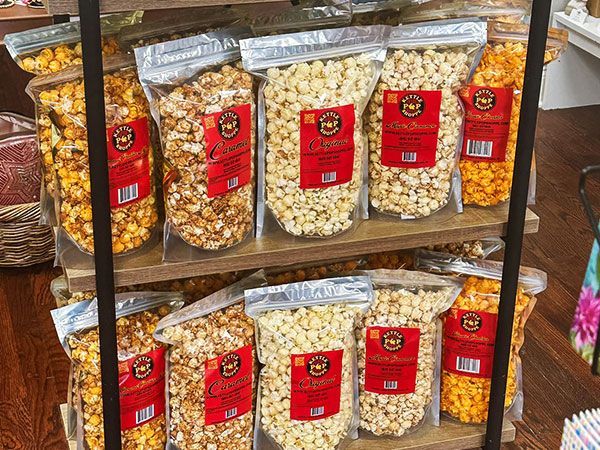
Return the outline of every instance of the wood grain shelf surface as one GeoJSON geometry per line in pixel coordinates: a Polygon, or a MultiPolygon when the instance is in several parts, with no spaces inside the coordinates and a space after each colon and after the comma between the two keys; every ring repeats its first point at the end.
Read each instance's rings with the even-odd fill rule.
{"type": "MultiPolygon", "coordinates": [[[[419,430],[400,439],[384,439],[368,437],[361,434],[359,439],[349,445],[348,450],[457,450],[478,448],[483,446],[485,438],[485,425],[466,425],[446,418],[442,418],[440,427],[425,425],[419,430]]],[[[511,422],[505,421],[502,433],[502,442],[513,442],[516,436],[516,429],[511,422]]],[[[68,409],[66,404],[62,404],[60,408],[66,433],[69,432],[68,409]]],[[[75,438],[67,436],[70,450],[76,450],[77,446],[75,438]]],[[[261,450],[276,450],[272,444],[260,444],[261,450]]],[[[75,420],[71,416],[71,421],[75,420]]]]}
{"type": "MultiPolygon", "coordinates": [[[[162,263],[162,244],[151,245],[131,255],[115,258],[115,282],[117,286],[123,286],[224,272],[269,267],[278,267],[293,264],[363,255],[375,252],[413,248],[433,244],[471,240],[505,235],[508,211],[507,205],[489,208],[465,208],[464,213],[449,216],[435,215],[424,219],[409,221],[401,221],[380,216],[361,223],[356,229],[330,239],[293,239],[282,233],[273,237],[246,241],[231,249],[219,253],[203,252],[203,260],[162,263]]],[[[95,290],[95,277],[93,268],[64,268],[71,292],[95,290]]],[[[525,233],[537,232],[540,218],[528,209],[525,226],[525,233]]]]}
{"type": "MultiPolygon", "coordinates": [[[[225,1],[219,0],[171,0],[167,1],[161,0],[132,0],[125,2],[118,0],[100,0],[100,13],[111,13],[124,11],[141,10],[147,11],[152,10],[185,8],[235,4],[256,3],[268,3],[282,0],[229,0],[225,1]]],[[[49,14],[65,14],[78,15],[78,0],[46,0],[46,6],[49,14]]]]}

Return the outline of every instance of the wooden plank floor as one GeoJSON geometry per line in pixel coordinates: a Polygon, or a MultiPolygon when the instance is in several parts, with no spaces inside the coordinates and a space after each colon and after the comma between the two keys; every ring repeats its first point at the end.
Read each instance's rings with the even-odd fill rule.
{"type": "MultiPolygon", "coordinates": [[[[600,106],[541,113],[536,146],[538,153],[538,202],[534,210],[541,216],[540,233],[525,238],[524,263],[549,271],[549,288],[541,296],[528,324],[524,352],[525,422],[517,422],[517,440],[506,448],[554,449],[559,446],[563,419],[581,409],[600,405],[600,378],[592,378],[587,365],[572,351],[567,339],[570,323],[593,239],[578,200],[577,189],[579,170],[586,165],[600,162],[600,106]]],[[[48,284],[59,272],[46,265],[26,270],[0,270],[0,449],[62,450],[67,448],[58,406],[66,400],[68,361],[57,340],[48,312],[54,305],[48,284]]],[[[593,187],[600,206],[600,182],[593,187]]]]}

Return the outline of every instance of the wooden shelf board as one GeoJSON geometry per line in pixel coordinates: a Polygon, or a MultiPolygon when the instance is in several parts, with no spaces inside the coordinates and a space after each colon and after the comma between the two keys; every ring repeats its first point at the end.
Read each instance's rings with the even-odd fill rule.
{"type": "MultiPolygon", "coordinates": [[[[330,239],[290,239],[281,231],[282,236],[250,240],[221,253],[205,253],[206,259],[189,262],[162,263],[162,244],[155,244],[128,256],[115,258],[115,282],[117,286],[123,286],[224,272],[269,267],[277,267],[326,259],[342,258],[363,255],[375,252],[413,248],[433,244],[471,240],[504,235],[506,230],[508,205],[489,208],[465,208],[465,212],[448,217],[437,215],[415,221],[401,221],[380,216],[363,222],[354,230],[330,239]]],[[[93,269],[65,268],[65,272],[71,292],[95,290],[95,275],[93,269]]],[[[534,233],[538,231],[539,217],[528,209],[525,224],[525,233],[534,233]]]]}
{"type": "MultiPolygon", "coordinates": [[[[234,4],[259,3],[269,3],[282,0],[229,0],[225,2],[221,0],[171,0],[167,1],[161,0],[136,0],[125,2],[118,0],[100,0],[100,13],[110,13],[137,10],[144,10],[146,11],[153,10],[183,8],[211,6],[234,4]]],[[[46,5],[49,14],[65,14],[78,15],[78,0],[47,0],[46,5]]]]}
{"type": "Polygon", "coordinates": [[[41,8],[39,9],[34,8],[30,8],[26,6],[16,4],[11,7],[0,9],[0,22],[9,21],[27,20],[36,19],[51,19],[46,9],[41,8]]]}
{"type": "MultiPolygon", "coordinates": [[[[362,450],[366,449],[373,450],[456,450],[477,448],[483,446],[485,438],[485,425],[466,425],[442,417],[440,427],[426,425],[416,432],[395,440],[389,439],[374,439],[361,434],[360,438],[349,445],[348,450],[362,450]]],[[[516,429],[511,422],[505,421],[502,433],[502,442],[513,442],[516,436],[516,429]]],[[[61,404],[61,412],[66,431],[69,429],[67,419],[68,410],[66,404],[61,404]]],[[[68,440],[70,450],[76,450],[77,446],[74,436],[68,440]]],[[[263,450],[275,450],[271,444],[259,446],[263,450]]]]}

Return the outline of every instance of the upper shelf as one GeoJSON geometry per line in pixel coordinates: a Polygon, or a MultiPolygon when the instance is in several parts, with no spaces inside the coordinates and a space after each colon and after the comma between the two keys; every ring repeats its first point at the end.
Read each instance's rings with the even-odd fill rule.
{"type": "MultiPolygon", "coordinates": [[[[192,262],[161,263],[162,245],[158,244],[123,259],[115,258],[115,285],[122,286],[224,272],[311,262],[316,260],[344,258],[377,252],[419,247],[433,244],[471,240],[505,235],[508,212],[507,205],[488,208],[466,207],[464,213],[448,217],[438,214],[425,219],[410,221],[400,221],[382,217],[375,218],[361,223],[356,230],[331,239],[288,239],[284,241],[267,238],[245,242],[224,253],[215,253],[214,257],[192,262]]],[[[65,272],[71,292],[95,290],[95,275],[93,270],[66,268],[65,272]]],[[[539,217],[528,209],[525,226],[525,234],[538,231],[539,217]]]]}
{"type": "MultiPolygon", "coordinates": [[[[130,0],[125,2],[121,0],[99,0],[101,13],[110,13],[135,10],[147,10],[167,9],[211,6],[233,4],[256,3],[268,3],[281,0],[194,0],[130,0]]],[[[47,9],[49,14],[65,14],[78,15],[79,9],[78,4],[78,0],[46,0],[47,9]]]]}

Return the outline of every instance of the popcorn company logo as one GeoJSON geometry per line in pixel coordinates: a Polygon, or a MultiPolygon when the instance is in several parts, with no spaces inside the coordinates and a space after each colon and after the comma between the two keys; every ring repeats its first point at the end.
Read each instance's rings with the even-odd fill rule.
{"type": "Polygon", "coordinates": [[[135,138],[136,137],[134,129],[129,125],[123,125],[116,127],[112,134],[112,141],[113,147],[117,150],[121,152],[125,152],[131,149],[134,144],[135,138]]]}
{"type": "Polygon", "coordinates": [[[420,95],[416,94],[406,94],[400,101],[399,106],[401,114],[407,118],[415,118],[423,114],[425,106],[425,101],[420,95]]]}
{"type": "Polygon", "coordinates": [[[335,111],[327,111],[319,116],[317,125],[319,133],[325,137],[330,137],[335,135],[341,130],[342,124],[342,120],[340,114],[335,111]]]}
{"type": "Polygon", "coordinates": [[[474,93],[472,98],[473,104],[475,108],[481,111],[487,111],[493,108],[496,104],[496,94],[492,90],[484,88],[478,90],[474,93]]]}
{"type": "Polygon", "coordinates": [[[482,319],[480,315],[474,312],[466,312],[461,318],[461,325],[464,330],[472,333],[476,332],[480,330],[482,326],[482,319]]]}
{"type": "Polygon", "coordinates": [[[133,375],[136,379],[141,380],[148,378],[152,372],[154,367],[154,363],[151,357],[144,355],[142,355],[135,360],[132,366],[132,371],[133,375]]]}
{"type": "Polygon", "coordinates": [[[403,334],[399,331],[395,330],[389,330],[384,333],[381,339],[381,343],[384,349],[390,352],[396,352],[400,350],[404,347],[405,342],[405,338],[403,334]]]}
{"type": "Polygon", "coordinates": [[[315,355],[309,359],[306,367],[309,374],[314,377],[320,377],[324,375],[329,371],[330,367],[330,361],[326,356],[322,355],[315,355]]]}
{"type": "Polygon", "coordinates": [[[220,135],[225,139],[231,139],[235,138],[238,134],[240,130],[240,118],[238,114],[234,111],[226,111],[219,117],[218,124],[218,130],[220,135]]]}
{"type": "Polygon", "coordinates": [[[230,378],[236,375],[239,371],[241,367],[241,357],[235,353],[231,353],[223,358],[221,362],[219,370],[222,377],[226,378],[230,378]]]}

